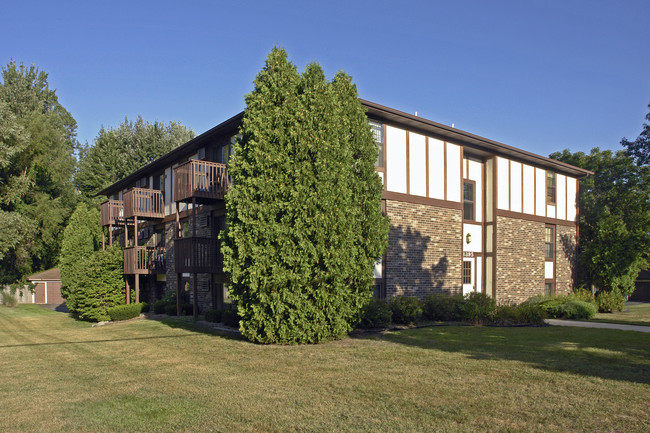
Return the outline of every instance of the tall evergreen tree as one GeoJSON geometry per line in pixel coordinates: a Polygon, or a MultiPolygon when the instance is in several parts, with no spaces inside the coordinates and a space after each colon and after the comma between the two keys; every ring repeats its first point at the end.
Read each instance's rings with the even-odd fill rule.
{"type": "Polygon", "coordinates": [[[312,63],[301,76],[283,49],[276,48],[269,54],[264,68],[256,77],[254,91],[247,96],[241,135],[228,168],[233,178],[233,186],[226,198],[228,229],[224,236],[224,266],[230,278],[231,297],[237,303],[242,332],[249,340],[265,343],[317,342],[343,336],[351,329],[362,307],[370,300],[373,264],[387,248],[388,220],[381,216],[380,204],[382,185],[374,167],[377,151],[365,114],[349,77],[339,73],[332,83],[327,82],[320,66],[312,63]]]}
{"type": "Polygon", "coordinates": [[[117,128],[101,128],[92,146],[87,145],[82,148],[80,154],[80,168],[75,177],[75,182],[80,191],[90,198],[106,187],[132,173],[184,143],[194,138],[194,131],[177,122],[166,123],[157,121],[150,123],[138,116],[135,122],[130,121],[126,118],[117,128]]]}
{"type": "Polygon", "coordinates": [[[7,66],[2,68],[2,81],[0,85],[0,227],[0,283],[12,282],[30,272],[54,266],[57,263],[63,227],[73,209],[77,199],[71,180],[75,165],[76,123],[68,111],[59,103],[55,91],[50,89],[47,81],[48,75],[32,65],[28,67],[11,61],[7,66]]]}

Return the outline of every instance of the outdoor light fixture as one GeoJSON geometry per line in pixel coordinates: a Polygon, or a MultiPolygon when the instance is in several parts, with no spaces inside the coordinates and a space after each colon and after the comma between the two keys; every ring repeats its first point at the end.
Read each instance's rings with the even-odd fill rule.
{"type": "Polygon", "coordinates": [[[467,233],[466,238],[466,243],[469,244],[470,244],[471,240],[471,234],[469,233],[467,233]]]}

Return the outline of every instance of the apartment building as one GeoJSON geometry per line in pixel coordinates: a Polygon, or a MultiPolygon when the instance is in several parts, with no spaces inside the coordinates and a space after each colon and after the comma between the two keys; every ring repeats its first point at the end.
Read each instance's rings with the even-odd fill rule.
{"type": "MultiPolygon", "coordinates": [[[[538,293],[567,293],[573,288],[578,227],[578,180],[591,172],[378,104],[362,100],[378,146],[377,173],[383,179],[382,209],[391,221],[388,250],[375,267],[375,296],[387,297],[405,295],[423,297],[431,293],[464,294],[474,291],[486,293],[501,303],[521,302],[538,293]]],[[[153,301],[168,291],[177,291],[183,302],[193,302],[197,310],[226,307],[229,302],[218,235],[225,227],[225,197],[230,183],[226,165],[242,120],[241,112],[100,192],[109,199],[101,207],[102,223],[107,229],[106,243],[120,242],[124,247],[125,288],[134,288],[135,300],[153,301]]]]}

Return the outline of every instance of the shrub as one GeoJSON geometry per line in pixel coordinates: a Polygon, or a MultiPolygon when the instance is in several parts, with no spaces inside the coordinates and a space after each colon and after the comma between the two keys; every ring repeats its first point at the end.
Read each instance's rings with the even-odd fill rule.
{"type": "Polygon", "coordinates": [[[121,305],[107,308],[107,313],[112,321],[127,320],[139,316],[145,304],[143,303],[132,303],[134,304],[121,305]]]}
{"type": "Polygon", "coordinates": [[[597,313],[597,307],[593,304],[588,302],[575,300],[571,300],[563,303],[556,307],[557,311],[557,317],[576,320],[583,320],[590,319],[597,313]]]}
{"type": "Polygon", "coordinates": [[[584,302],[596,303],[593,293],[589,290],[582,288],[578,288],[573,290],[575,291],[571,294],[567,297],[574,300],[586,301],[584,302]]]}
{"type": "Polygon", "coordinates": [[[4,290],[2,291],[1,292],[2,300],[2,304],[8,307],[16,307],[18,303],[18,299],[15,293],[11,293],[10,291],[4,290]]]}
{"type": "Polygon", "coordinates": [[[144,302],[142,302],[142,307],[141,312],[145,313],[150,311],[150,305],[148,303],[144,302]]]}
{"type": "Polygon", "coordinates": [[[163,314],[166,312],[166,308],[168,304],[169,303],[162,299],[154,302],[153,309],[154,313],[157,314],[163,314]]]}
{"type": "Polygon", "coordinates": [[[193,315],[193,304],[189,303],[185,303],[181,305],[181,310],[183,315],[193,315]]]}
{"type": "Polygon", "coordinates": [[[423,307],[423,317],[428,320],[453,321],[461,320],[461,305],[464,301],[464,298],[460,295],[451,296],[443,294],[434,294],[426,296],[423,307]]]}
{"type": "Polygon", "coordinates": [[[539,305],[523,303],[515,307],[515,313],[516,323],[521,324],[539,325],[543,325],[545,320],[548,316],[545,310],[539,307],[539,305]]]}
{"type": "Polygon", "coordinates": [[[485,294],[476,292],[471,292],[465,296],[464,301],[460,306],[460,308],[462,315],[462,320],[470,321],[476,323],[488,323],[492,321],[494,317],[496,306],[494,299],[485,294]]]}
{"type": "Polygon", "coordinates": [[[166,303],[165,306],[165,313],[170,316],[176,316],[177,314],[177,308],[176,304],[172,304],[166,303]]]}
{"type": "Polygon", "coordinates": [[[599,312],[606,313],[611,313],[615,311],[622,311],[624,306],[625,300],[624,296],[618,291],[610,290],[612,291],[599,291],[596,296],[596,302],[599,312]]]}
{"type": "Polygon", "coordinates": [[[363,311],[360,326],[364,328],[383,328],[388,327],[391,323],[393,313],[386,299],[373,298],[363,311]]]}
{"type": "Polygon", "coordinates": [[[392,318],[394,323],[399,324],[412,324],[418,322],[422,316],[423,312],[421,304],[417,297],[399,296],[392,299],[389,305],[392,312],[392,318]]]}
{"type": "Polygon", "coordinates": [[[217,323],[222,321],[222,310],[216,310],[210,309],[212,310],[206,310],[204,316],[206,321],[217,323]]]}
{"type": "Polygon", "coordinates": [[[227,326],[239,329],[240,325],[240,318],[236,310],[224,310],[222,313],[222,323],[227,326]]]}

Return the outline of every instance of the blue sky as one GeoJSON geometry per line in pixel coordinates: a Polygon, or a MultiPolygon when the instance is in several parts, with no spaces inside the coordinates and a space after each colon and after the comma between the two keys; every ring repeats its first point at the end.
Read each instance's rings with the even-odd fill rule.
{"type": "Polygon", "coordinates": [[[252,82],[273,45],[283,46],[301,71],[312,61],[320,62],[329,78],[340,68],[352,76],[362,98],[446,124],[543,155],[562,149],[589,151],[593,147],[619,149],[620,138],[634,139],[641,131],[650,100],[649,0],[600,1],[353,1],[181,1],[39,2],[24,0],[3,3],[0,18],[0,65],[12,60],[36,65],[47,72],[61,102],[78,121],[78,140],[92,142],[101,126],[117,127],[124,117],[166,121],[177,120],[201,133],[245,108],[243,96],[252,90],[252,82]]]}

